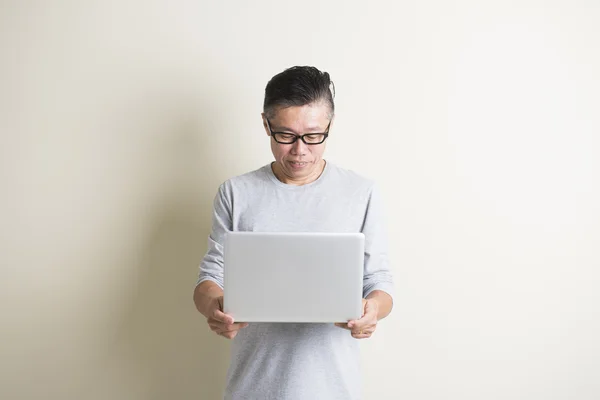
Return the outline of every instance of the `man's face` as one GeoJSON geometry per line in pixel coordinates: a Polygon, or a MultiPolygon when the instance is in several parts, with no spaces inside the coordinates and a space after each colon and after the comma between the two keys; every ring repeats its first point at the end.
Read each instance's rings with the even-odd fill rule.
{"type": "MultiPolygon", "coordinates": [[[[276,163],[274,167],[276,173],[291,183],[304,183],[317,178],[320,174],[324,165],[322,157],[326,146],[326,141],[320,144],[308,145],[298,138],[293,144],[282,144],[277,142],[271,137],[271,147],[276,163]]],[[[326,131],[330,122],[330,109],[327,103],[320,102],[306,105],[278,109],[274,117],[268,120],[272,132],[282,132],[300,135],[311,133],[322,133],[326,131]]],[[[263,122],[267,135],[271,136],[265,116],[263,113],[263,122]]]]}

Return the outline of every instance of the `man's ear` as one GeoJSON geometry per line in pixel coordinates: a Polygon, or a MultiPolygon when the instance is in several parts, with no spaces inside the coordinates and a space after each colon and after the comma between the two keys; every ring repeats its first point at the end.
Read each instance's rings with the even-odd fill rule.
{"type": "Polygon", "coordinates": [[[263,126],[268,137],[270,134],[267,123],[266,115],[263,111],[263,113],[261,113],[262,120],[263,122],[263,126]]]}

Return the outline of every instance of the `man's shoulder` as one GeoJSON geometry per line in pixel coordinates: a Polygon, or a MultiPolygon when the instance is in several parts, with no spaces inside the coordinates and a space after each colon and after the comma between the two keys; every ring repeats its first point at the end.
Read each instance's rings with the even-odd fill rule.
{"type": "Polygon", "coordinates": [[[219,189],[227,193],[237,189],[250,189],[260,187],[256,185],[261,185],[268,180],[268,177],[264,170],[270,165],[268,164],[254,170],[241,174],[233,176],[222,182],[219,189]]]}
{"type": "Polygon", "coordinates": [[[332,179],[340,184],[351,187],[356,188],[363,188],[368,189],[372,188],[375,184],[375,180],[355,171],[354,170],[342,167],[336,164],[330,163],[331,170],[330,175],[332,179]]]}
{"type": "Polygon", "coordinates": [[[262,166],[258,168],[232,177],[227,180],[228,181],[235,184],[250,182],[253,183],[256,181],[264,181],[267,176],[265,172],[266,168],[271,164],[267,164],[262,166]]]}

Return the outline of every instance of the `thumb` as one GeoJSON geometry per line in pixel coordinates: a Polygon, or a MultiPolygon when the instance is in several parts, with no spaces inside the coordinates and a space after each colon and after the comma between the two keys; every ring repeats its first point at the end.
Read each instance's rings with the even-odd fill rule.
{"type": "Polygon", "coordinates": [[[367,300],[365,307],[365,315],[370,314],[377,314],[378,310],[378,305],[372,300],[368,301],[367,300]]]}

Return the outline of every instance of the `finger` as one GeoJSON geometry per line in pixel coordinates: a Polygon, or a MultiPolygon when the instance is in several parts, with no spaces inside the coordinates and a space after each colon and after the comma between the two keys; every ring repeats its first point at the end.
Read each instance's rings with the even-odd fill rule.
{"type": "Polygon", "coordinates": [[[215,332],[219,334],[234,332],[238,332],[239,330],[244,328],[245,326],[241,324],[235,324],[237,325],[229,326],[229,325],[224,327],[223,329],[216,329],[215,332]]]}
{"type": "Polygon", "coordinates": [[[217,332],[221,332],[229,330],[228,327],[229,325],[221,323],[222,322],[213,321],[208,324],[211,330],[217,332]]]}
{"type": "Polygon", "coordinates": [[[369,321],[368,321],[364,319],[360,319],[358,320],[349,321],[348,326],[351,331],[356,332],[363,330],[365,330],[368,325],[370,325],[369,321]]]}
{"type": "Polygon", "coordinates": [[[235,322],[234,321],[233,317],[229,315],[224,313],[218,309],[215,309],[210,317],[218,321],[229,324],[233,324],[235,322]]]}
{"type": "Polygon", "coordinates": [[[376,318],[372,318],[372,316],[365,314],[364,316],[359,319],[355,320],[352,320],[348,322],[348,326],[352,329],[359,327],[359,328],[362,327],[373,324],[377,321],[376,318]]]}
{"type": "Polygon", "coordinates": [[[335,323],[335,326],[345,329],[350,330],[352,329],[348,326],[348,323],[335,323]]]}
{"type": "Polygon", "coordinates": [[[353,330],[364,330],[366,327],[377,324],[377,317],[376,313],[371,310],[367,314],[366,312],[364,316],[357,320],[349,321],[348,326],[353,330]]]}
{"type": "Polygon", "coordinates": [[[369,325],[371,326],[366,326],[360,329],[353,329],[351,333],[353,337],[354,336],[359,338],[366,337],[373,335],[373,332],[375,332],[375,326],[369,325]]]}
{"type": "Polygon", "coordinates": [[[361,318],[365,315],[366,311],[367,304],[369,303],[366,299],[362,299],[362,313],[361,318]]]}
{"type": "Polygon", "coordinates": [[[223,337],[227,339],[232,339],[237,335],[238,331],[228,331],[230,332],[226,332],[218,333],[218,335],[223,337]]]}
{"type": "Polygon", "coordinates": [[[369,338],[372,336],[372,332],[368,331],[364,331],[354,332],[355,331],[351,332],[352,337],[353,337],[356,339],[364,339],[369,338]]]}
{"type": "Polygon", "coordinates": [[[353,322],[353,325],[357,325],[366,324],[377,322],[377,312],[376,308],[372,307],[369,306],[368,302],[367,305],[365,309],[365,312],[361,318],[357,320],[351,321],[349,322],[353,322]]]}
{"type": "Polygon", "coordinates": [[[248,323],[240,323],[228,324],[224,323],[214,320],[209,320],[208,323],[212,330],[219,331],[229,331],[238,330],[244,328],[248,326],[248,323]]]}
{"type": "Polygon", "coordinates": [[[351,329],[353,333],[370,332],[370,333],[374,332],[377,326],[377,322],[371,322],[367,321],[365,322],[361,322],[354,325],[352,329],[351,329]]]}
{"type": "Polygon", "coordinates": [[[365,318],[369,316],[375,318],[377,317],[378,310],[377,306],[370,301],[367,301],[365,305],[363,318],[365,318]]]}
{"type": "Polygon", "coordinates": [[[369,303],[366,299],[362,299],[362,310],[361,317],[358,319],[348,321],[347,325],[349,329],[353,329],[356,325],[364,320],[366,313],[366,308],[369,303]]]}
{"type": "Polygon", "coordinates": [[[248,325],[248,323],[235,323],[231,325],[227,325],[231,328],[228,330],[236,330],[236,331],[247,327],[248,325]]]}

